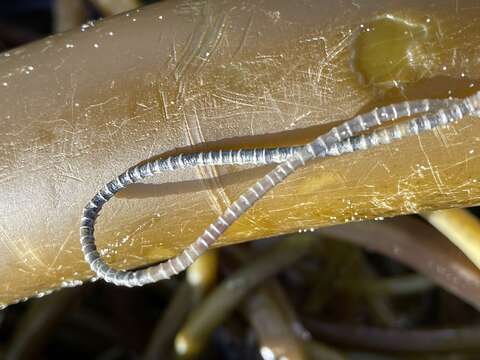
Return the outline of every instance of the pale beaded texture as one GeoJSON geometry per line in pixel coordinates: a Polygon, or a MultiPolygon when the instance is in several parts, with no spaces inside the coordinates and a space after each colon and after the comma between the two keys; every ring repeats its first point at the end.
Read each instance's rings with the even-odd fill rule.
{"type": "Polygon", "coordinates": [[[346,153],[369,149],[379,145],[386,145],[405,137],[419,134],[461,119],[469,115],[477,115],[480,111],[480,92],[462,100],[432,100],[408,101],[375,109],[369,113],[357,116],[332,129],[304,146],[214,151],[203,153],[181,154],[162,159],[145,162],[126,171],[100,189],[84,208],[80,226],[80,240],[85,259],[96,274],[108,282],[129,287],[139,286],[169,278],[183,271],[208,249],[234,222],[268,192],[310,159],[331,156],[339,156],[346,153]],[[232,203],[216,221],[208,226],[202,235],[175,257],[159,264],[141,270],[127,271],[113,269],[103,261],[95,245],[94,230],[95,221],[104,204],[110,200],[117,192],[138,181],[161,172],[197,166],[244,164],[263,165],[274,163],[279,164],[232,203]],[[424,113],[422,116],[377,130],[367,134],[361,134],[370,129],[394,120],[424,113]]]}

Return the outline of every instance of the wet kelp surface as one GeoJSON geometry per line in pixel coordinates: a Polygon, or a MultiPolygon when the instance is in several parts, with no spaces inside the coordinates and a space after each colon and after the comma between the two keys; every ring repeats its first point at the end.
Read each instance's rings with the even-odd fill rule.
{"type": "MultiPolygon", "coordinates": [[[[165,1],[96,22],[87,22],[73,29],[3,53],[0,58],[0,107],[4,110],[0,119],[0,190],[3,200],[0,205],[1,306],[91,278],[78,244],[78,226],[83,206],[103,184],[125,169],[147,159],[186,152],[305,143],[337,123],[381,105],[410,99],[464,97],[477,91],[480,24],[475,1],[364,1],[360,4],[350,2],[282,1],[214,1],[165,1]]],[[[476,175],[480,168],[475,146],[478,141],[478,122],[472,117],[456,125],[376,149],[308,164],[259,202],[220,239],[219,245],[270,237],[322,226],[479,203],[476,175]]],[[[150,183],[129,187],[104,209],[96,231],[99,247],[109,263],[118,268],[136,268],[174,256],[186,246],[245,189],[270,169],[229,166],[197,168],[158,176],[150,183]]]]}
{"type": "Polygon", "coordinates": [[[1,354],[9,359],[49,358],[150,359],[477,359],[480,352],[480,273],[454,245],[420,218],[399,218],[395,220],[343,226],[336,232],[306,232],[210,251],[198,260],[185,274],[174,279],[139,288],[131,289],[107,285],[101,280],[79,287],[61,290],[48,296],[11,306],[2,312],[0,322],[1,354]],[[372,237],[389,243],[390,249],[372,246],[372,237]],[[425,255],[436,247],[442,249],[441,254],[425,255]]]}

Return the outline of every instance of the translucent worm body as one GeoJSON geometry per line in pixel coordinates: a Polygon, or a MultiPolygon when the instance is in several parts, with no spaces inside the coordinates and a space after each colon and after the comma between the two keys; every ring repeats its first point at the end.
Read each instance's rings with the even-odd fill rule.
{"type": "Polygon", "coordinates": [[[480,92],[461,101],[443,100],[428,100],[404,102],[375,109],[369,113],[357,116],[332,129],[304,146],[216,151],[202,153],[184,154],[147,162],[129,169],[105,185],[84,208],[80,226],[80,240],[85,259],[96,274],[108,282],[129,287],[142,285],[169,278],[186,269],[242,215],[269,191],[309,160],[331,156],[337,156],[350,152],[368,149],[378,145],[387,144],[404,137],[418,134],[461,119],[468,115],[476,115],[480,108],[480,92]],[[195,166],[245,164],[264,165],[262,164],[280,163],[276,167],[246,191],[235,201],[190,245],[177,256],[159,264],[135,271],[126,271],[113,269],[104,262],[96,248],[94,234],[95,221],[102,207],[119,191],[131,184],[160,172],[195,166]],[[428,112],[430,113],[396,125],[392,125],[365,135],[361,133],[392,120],[428,112]]]}

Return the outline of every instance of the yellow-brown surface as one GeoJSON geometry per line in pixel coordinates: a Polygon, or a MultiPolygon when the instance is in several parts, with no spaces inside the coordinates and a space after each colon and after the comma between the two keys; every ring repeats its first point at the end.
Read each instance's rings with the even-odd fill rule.
{"type": "MultiPolygon", "coordinates": [[[[480,70],[480,10],[476,1],[323,1],[168,1],[58,35],[0,55],[0,273],[0,303],[5,304],[61,286],[68,286],[91,275],[79,248],[78,227],[82,207],[103,184],[128,167],[155,156],[202,150],[305,143],[335,124],[381,104],[407,99],[469,95],[478,89],[480,70]],[[392,48],[382,46],[382,42],[392,42],[392,48]]],[[[480,123],[472,117],[456,125],[388,146],[325,161],[314,161],[268,195],[222,237],[220,245],[346,222],[442,208],[479,204],[480,194],[477,177],[480,172],[480,123]]],[[[234,166],[201,168],[169,174],[128,189],[104,209],[97,227],[98,244],[111,263],[127,269],[172,256],[196,238],[207,224],[268,168],[249,169],[234,166]]]]}

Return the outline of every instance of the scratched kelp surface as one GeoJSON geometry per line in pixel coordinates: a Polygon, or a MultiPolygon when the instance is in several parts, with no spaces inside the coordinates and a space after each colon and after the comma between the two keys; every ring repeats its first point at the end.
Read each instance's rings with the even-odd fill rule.
{"type": "MultiPolygon", "coordinates": [[[[81,28],[0,55],[0,134],[0,190],[2,196],[0,226],[0,302],[5,304],[52,288],[71,285],[91,276],[79,249],[77,228],[82,207],[99,187],[126,168],[148,158],[183,151],[304,143],[334,124],[378,105],[409,98],[464,96],[478,90],[480,27],[476,1],[367,1],[357,2],[223,1],[168,1],[81,28]],[[371,49],[382,54],[389,67],[371,58],[371,49]],[[386,50],[374,45],[383,38],[396,46],[386,50]]],[[[244,241],[326,225],[452,206],[478,204],[479,194],[476,178],[480,167],[476,147],[480,127],[472,118],[460,124],[390,146],[308,165],[260,202],[223,237],[221,243],[244,241]]],[[[99,246],[116,266],[133,267],[171,256],[191,242],[239,193],[267,170],[232,167],[202,168],[161,176],[154,183],[132,186],[103,211],[97,230],[99,246]]]]}
{"type": "MultiPolygon", "coordinates": [[[[478,359],[479,345],[480,271],[449,241],[427,223],[414,216],[322,228],[311,234],[318,225],[462,203],[475,204],[476,150],[472,118],[446,130],[388,148],[314,164],[279,189],[230,232],[228,242],[301,229],[304,233],[210,251],[181,276],[139,289],[116,288],[100,281],[46,295],[49,288],[74,286],[88,275],[77,248],[77,212],[99,185],[121,169],[153,154],[196,149],[187,145],[202,138],[207,142],[197,148],[209,149],[255,145],[302,143],[353,113],[369,110],[372,106],[408,98],[463,96],[476,91],[476,5],[462,2],[415,5],[405,3],[393,5],[335,4],[327,14],[300,1],[291,9],[278,3],[240,5],[175,1],[135,12],[98,24],[86,24],[81,31],[37,44],[21,53],[2,54],[2,96],[6,96],[0,144],[7,151],[0,191],[10,197],[0,220],[3,244],[0,280],[3,304],[33,293],[41,297],[0,310],[0,358],[15,359],[47,358],[150,359],[164,358],[237,359],[478,359]],[[379,205],[390,204],[388,211],[379,205]]],[[[125,267],[156,260],[178,245],[174,239],[187,243],[197,235],[189,228],[214,219],[215,205],[221,208],[266,170],[253,171],[231,167],[213,172],[184,172],[127,191],[108,208],[99,229],[108,260],[125,267]],[[215,181],[198,180],[216,174],[215,181]]],[[[480,264],[476,243],[480,224],[460,210],[431,212],[426,218],[451,219],[447,227],[454,231],[453,222],[461,222],[463,247],[474,251],[469,256],[480,264]]],[[[67,28],[90,14],[78,11],[88,3],[74,0],[56,1],[55,29],[67,28]]],[[[27,42],[39,34],[10,31],[23,28],[18,22],[6,30],[0,4],[0,48],[27,42]]],[[[136,0],[94,0],[90,3],[124,6],[136,0]]]]}

